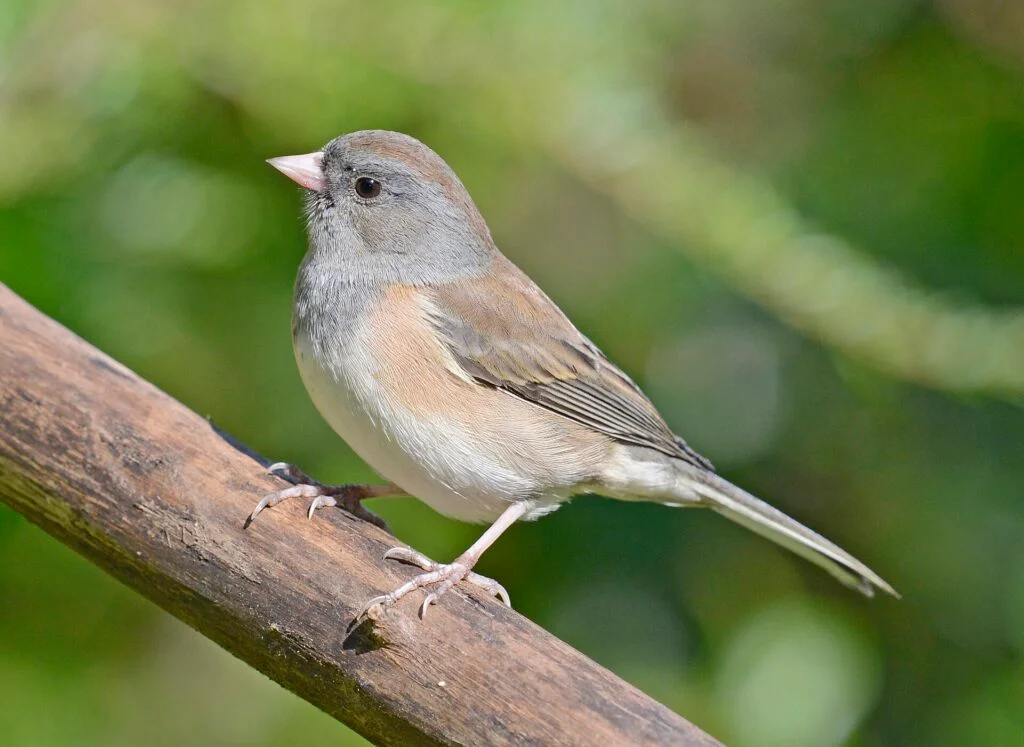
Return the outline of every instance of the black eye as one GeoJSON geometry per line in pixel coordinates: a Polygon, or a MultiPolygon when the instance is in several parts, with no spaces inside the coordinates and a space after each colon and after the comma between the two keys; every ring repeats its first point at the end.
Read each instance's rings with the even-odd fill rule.
{"type": "Polygon", "coordinates": [[[363,176],[356,179],[354,186],[358,196],[364,199],[371,199],[378,196],[381,191],[381,183],[372,178],[363,176]]]}

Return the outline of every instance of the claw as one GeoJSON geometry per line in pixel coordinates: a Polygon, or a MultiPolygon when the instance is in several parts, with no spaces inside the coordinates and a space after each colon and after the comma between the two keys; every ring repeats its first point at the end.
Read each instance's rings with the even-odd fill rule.
{"type": "Polygon", "coordinates": [[[354,618],[349,628],[353,629],[358,626],[371,617],[371,612],[375,607],[380,606],[382,610],[394,603],[390,598],[392,595],[380,595],[369,600],[360,612],[354,618]]]}
{"type": "Polygon", "coordinates": [[[253,509],[247,519],[247,524],[251,523],[269,504],[269,498],[272,496],[264,496],[253,509]]]}
{"type": "Polygon", "coordinates": [[[486,591],[498,598],[508,607],[511,608],[510,596],[502,584],[490,578],[478,574],[470,571],[465,580],[486,591]]]}
{"type": "Polygon", "coordinates": [[[424,555],[410,548],[404,547],[393,547],[383,554],[383,560],[395,560],[417,566],[426,571],[433,571],[439,565],[424,555]]]}
{"type": "Polygon", "coordinates": [[[312,500],[308,508],[307,515],[307,519],[312,519],[316,510],[323,507],[333,507],[337,506],[337,500],[331,496],[323,495],[319,495],[312,500]]]}
{"type": "Polygon", "coordinates": [[[430,605],[436,603],[438,596],[436,593],[428,593],[425,597],[419,609],[418,615],[421,620],[425,619],[425,616],[430,605]]]}
{"type": "Polygon", "coordinates": [[[382,557],[383,560],[395,559],[396,560],[404,560],[404,554],[407,548],[399,547],[392,547],[385,552],[382,557]]]}
{"type": "Polygon", "coordinates": [[[247,528],[264,509],[275,505],[285,498],[279,493],[271,493],[264,496],[259,502],[247,518],[244,524],[244,528],[247,528]]]}
{"type": "Polygon", "coordinates": [[[309,485],[320,486],[321,484],[313,479],[300,468],[294,465],[283,462],[276,462],[267,467],[267,473],[274,475],[295,485],[309,485]]]}

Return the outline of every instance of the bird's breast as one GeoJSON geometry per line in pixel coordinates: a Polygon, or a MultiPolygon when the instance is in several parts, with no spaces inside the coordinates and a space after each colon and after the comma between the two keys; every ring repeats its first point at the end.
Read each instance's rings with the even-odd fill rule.
{"type": "Polygon", "coordinates": [[[297,325],[293,344],[301,377],[316,407],[336,432],[375,470],[439,512],[466,521],[491,521],[513,500],[534,500],[551,503],[564,499],[591,468],[578,462],[588,450],[574,451],[569,442],[575,437],[572,425],[504,392],[480,385],[463,373],[433,329],[422,297],[415,288],[401,286],[386,292],[363,308],[358,319],[345,322],[345,333],[332,340],[318,339],[308,325],[297,325]]]}

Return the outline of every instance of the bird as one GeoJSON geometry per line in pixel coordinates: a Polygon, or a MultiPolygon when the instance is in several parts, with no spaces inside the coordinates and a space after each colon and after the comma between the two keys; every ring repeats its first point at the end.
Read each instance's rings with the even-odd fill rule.
{"type": "Polygon", "coordinates": [[[871,597],[875,588],[899,596],[887,582],[845,550],[719,475],[712,464],[676,435],[638,385],[575,326],[559,307],[497,247],[484,219],[458,176],[437,153],[412,136],[385,130],[363,130],[334,138],[317,152],[268,159],[268,163],[302,187],[308,246],[293,288],[292,342],[299,373],[312,402],[333,430],[387,483],[324,486],[293,465],[277,463],[269,469],[294,485],[263,497],[249,517],[247,525],[263,510],[290,498],[311,498],[308,513],[334,505],[385,528],[386,524],[361,504],[367,498],[409,494],[456,521],[489,524],[477,541],[451,562],[441,564],[406,546],[391,548],[383,558],[417,566],[423,572],[392,591],[370,599],[355,618],[357,622],[388,608],[420,589],[419,618],[455,584],[465,581],[511,605],[503,585],[472,570],[483,553],[514,523],[551,513],[576,494],[593,493],[627,501],[651,501],[673,506],[709,508],[823,568],[841,582],[871,597]]]}

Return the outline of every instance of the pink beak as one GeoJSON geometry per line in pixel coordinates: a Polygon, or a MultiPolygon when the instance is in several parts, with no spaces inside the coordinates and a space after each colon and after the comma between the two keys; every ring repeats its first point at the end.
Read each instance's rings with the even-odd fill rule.
{"type": "Polygon", "coordinates": [[[322,169],[322,163],[323,153],[319,151],[305,154],[266,159],[269,164],[300,185],[308,189],[319,192],[325,189],[325,181],[322,169]]]}

